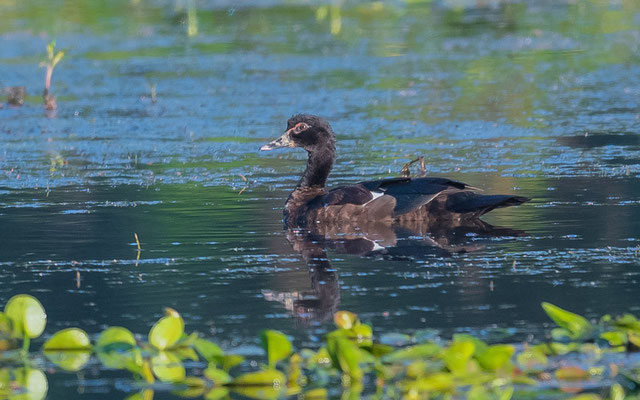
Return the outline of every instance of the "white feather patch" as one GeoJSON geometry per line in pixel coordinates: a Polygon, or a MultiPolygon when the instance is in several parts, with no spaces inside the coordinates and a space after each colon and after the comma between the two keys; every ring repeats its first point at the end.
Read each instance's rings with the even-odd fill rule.
{"type": "Polygon", "coordinates": [[[372,199],[363,204],[362,206],[365,206],[376,199],[384,195],[384,193],[380,192],[376,192],[370,191],[371,195],[372,195],[372,199]]]}

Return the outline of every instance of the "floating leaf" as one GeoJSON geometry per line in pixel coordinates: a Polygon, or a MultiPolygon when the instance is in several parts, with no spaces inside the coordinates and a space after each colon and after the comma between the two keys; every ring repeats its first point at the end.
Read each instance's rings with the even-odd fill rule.
{"type": "Polygon", "coordinates": [[[640,333],[632,332],[634,331],[629,331],[628,334],[628,339],[631,344],[637,349],[640,349],[640,333]]]}
{"type": "Polygon", "coordinates": [[[57,365],[64,370],[73,372],[81,370],[88,362],[91,356],[92,352],[87,350],[67,350],[65,351],[44,351],[46,358],[50,360],[52,363],[57,365]]]}
{"type": "Polygon", "coordinates": [[[12,400],[40,400],[45,399],[48,391],[48,382],[45,374],[39,370],[26,367],[24,368],[19,368],[15,370],[15,375],[17,384],[25,389],[26,393],[14,396],[10,396],[12,400]]]}
{"type": "Polygon", "coordinates": [[[5,313],[0,312],[0,333],[4,333],[9,334],[11,333],[11,321],[7,316],[5,313]]]}
{"type": "Polygon", "coordinates": [[[209,362],[215,362],[220,364],[224,355],[223,350],[216,344],[208,340],[204,339],[196,339],[193,345],[195,349],[203,358],[209,362]]]}
{"type": "Polygon", "coordinates": [[[534,349],[530,349],[522,352],[516,357],[517,363],[527,370],[536,369],[542,369],[548,362],[547,356],[542,352],[538,350],[534,349]]]}
{"type": "Polygon", "coordinates": [[[288,338],[281,332],[273,330],[264,330],[261,334],[262,347],[264,348],[267,353],[269,367],[274,368],[277,362],[287,357],[292,351],[292,345],[288,338]]]}
{"type": "Polygon", "coordinates": [[[371,346],[370,351],[373,356],[377,358],[380,358],[392,353],[395,351],[395,348],[389,345],[384,344],[380,343],[373,343],[371,346]]]}
{"type": "Polygon", "coordinates": [[[454,382],[453,375],[448,373],[436,373],[431,375],[424,377],[412,382],[408,386],[408,390],[414,390],[418,392],[431,392],[435,391],[438,392],[449,391],[455,387],[454,382]]]}
{"type": "Polygon", "coordinates": [[[344,329],[350,329],[358,323],[358,319],[357,315],[351,312],[347,311],[337,311],[334,316],[334,322],[337,327],[344,329]]]}
{"type": "Polygon", "coordinates": [[[246,397],[257,399],[275,399],[279,398],[282,391],[284,390],[286,379],[283,373],[274,369],[267,370],[249,373],[242,375],[238,377],[228,384],[234,392],[238,393],[246,397]]]}
{"type": "Polygon", "coordinates": [[[383,357],[383,361],[388,362],[395,362],[405,360],[411,360],[429,358],[439,355],[442,350],[440,346],[434,343],[425,343],[417,345],[408,347],[396,351],[383,357]]]}
{"type": "Polygon", "coordinates": [[[610,400],[624,400],[625,396],[625,394],[624,390],[620,384],[616,383],[611,386],[610,393],[610,400]]]}
{"type": "Polygon", "coordinates": [[[177,347],[173,349],[172,348],[171,352],[177,355],[181,360],[185,360],[198,361],[199,359],[198,355],[194,349],[190,347],[177,347]]]}
{"type": "Polygon", "coordinates": [[[91,349],[91,345],[89,337],[86,332],[78,328],[66,328],[56,333],[44,343],[43,350],[47,351],[60,350],[87,350],[91,349]]]}
{"type": "Polygon", "coordinates": [[[553,328],[550,333],[551,334],[551,338],[555,341],[562,342],[567,342],[571,341],[572,337],[571,333],[566,329],[564,328],[553,328]]]}
{"type": "Polygon", "coordinates": [[[199,397],[203,395],[206,389],[206,382],[201,378],[191,376],[187,376],[180,384],[182,386],[186,386],[186,389],[182,390],[177,390],[173,392],[173,393],[182,398],[194,398],[199,397]]]}
{"type": "Polygon", "coordinates": [[[260,400],[275,400],[281,398],[282,390],[279,388],[268,386],[235,386],[230,389],[234,392],[238,394],[245,398],[260,400]]]}
{"type": "Polygon", "coordinates": [[[360,381],[363,375],[360,365],[362,354],[362,352],[358,346],[348,339],[339,334],[329,334],[327,340],[327,349],[334,363],[334,366],[340,369],[343,373],[347,374],[355,381],[360,381]]]}
{"type": "Polygon", "coordinates": [[[143,357],[140,349],[136,347],[132,347],[128,344],[123,344],[126,348],[122,349],[115,343],[103,348],[98,348],[96,353],[100,361],[106,368],[119,369],[126,369],[143,376],[143,357]]]}
{"type": "Polygon", "coordinates": [[[373,332],[371,326],[364,324],[359,324],[354,326],[350,329],[351,335],[361,347],[366,346],[371,346],[372,342],[373,332]]]}
{"type": "Polygon", "coordinates": [[[616,319],[613,323],[614,326],[620,328],[633,331],[640,333],[640,321],[634,316],[630,314],[624,314],[624,315],[616,319]]]}
{"type": "Polygon", "coordinates": [[[176,347],[188,347],[193,345],[199,338],[197,331],[192,333],[188,335],[184,334],[183,334],[176,344],[176,347]]]}
{"type": "Polygon", "coordinates": [[[217,400],[225,398],[225,399],[228,398],[229,393],[229,389],[225,387],[215,387],[209,391],[205,396],[205,400],[217,400]]]}
{"type": "Polygon", "coordinates": [[[140,392],[134,394],[126,398],[125,400],[153,400],[154,392],[154,391],[150,389],[147,389],[140,392]]]}
{"type": "Polygon", "coordinates": [[[558,380],[583,380],[589,378],[589,372],[579,367],[571,366],[573,367],[563,367],[556,370],[555,375],[558,380]]]}
{"type": "Polygon", "coordinates": [[[608,331],[610,332],[605,332],[600,335],[600,337],[608,342],[610,346],[623,346],[627,344],[627,333],[620,331],[608,331]]]}
{"type": "Polygon", "coordinates": [[[567,330],[573,339],[584,339],[589,337],[593,333],[594,329],[593,325],[587,321],[584,317],[570,312],[554,305],[550,303],[543,302],[542,307],[549,317],[559,326],[567,330]]]}
{"type": "Polygon", "coordinates": [[[511,358],[515,352],[514,346],[510,345],[491,345],[482,354],[476,357],[476,358],[483,369],[491,371],[495,371],[507,365],[511,358]]]}
{"type": "Polygon", "coordinates": [[[508,399],[510,398],[513,391],[513,389],[505,393],[495,393],[496,389],[490,390],[480,385],[476,385],[471,387],[467,394],[467,400],[479,400],[498,399],[502,400],[503,398],[508,399]]]}
{"type": "Polygon", "coordinates": [[[312,389],[304,392],[302,395],[302,399],[305,400],[324,400],[328,398],[328,393],[327,389],[323,388],[315,388],[317,389],[312,389]]]}
{"type": "Polygon", "coordinates": [[[149,333],[149,343],[156,348],[160,350],[165,350],[170,348],[180,339],[184,332],[184,323],[182,317],[174,309],[167,308],[165,312],[166,315],[154,324],[149,333]]]}
{"type": "Polygon", "coordinates": [[[229,386],[263,386],[280,387],[284,386],[286,379],[283,373],[274,369],[267,370],[259,371],[244,374],[232,380],[229,384],[229,386]]]}
{"type": "Polygon", "coordinates": [[[124,344],[132,346],[136,346],[136,341],[134,335],[126,328],[117,326],[113,326],[108,328],[101,333],[96,342],[96,346],[100,348],[106,348],[112,346],[116,344],[124,344]]]}
{"type": "Polygon", "coordinates": [[[223,370],[218,369],[211,365],[206,369],[204,371],[204,375],[209,379],[217,386],[223,385],[230,382],[232,379],[228,373],[223,370]]]}
{"type": "Polygon", "coordinates": [[[186,376],[186,371],[179,358],[173,353],[166,351],[162,351],[151,358],[151,368],[155,376],[160,380],[164,382],[172,382],[170,383],[182,382],[186,376]]]}
{"type": "Polygon", "coordinates": [[[601,398],[599,395],[591,393],[587,393],[589,394],[581,394],[577,396],[573,397],[567,400],[602,400],[602,396],[601,398]]]}
{"type": "Polygon", "coordinates": [[[239,355],[231,354],[227,354],[223,356],[222,361],[222,367],[225,371],[229,371],[232,368],[240,364],[244,361],[244,357],[239,355]]]}
{"type": "Polygon", "coordinates": [[[469,334],[460,333],[458,334],[454,334],[452,340],[454,342],[472,342],[474,345],[474,355],[479,355],[483,353],[488,350],[489,346],[483,341],[469,334]]]}
{"type": "Polygon", "coordinates": [[[40,336],[44,330],[46,325],[46,314],[42,305],[37,299],[29,295],[21,294],[13,297],[8,301],[5,307],[5,314],[11,320],[12,336],[16,338],[36,338],[40,336]]]}
{"type": "Polygon", "coordinates": [[[467,365],[475,349],[475,345],[470,341],[453,342],[448,348],[444,350],[442,357],[445,364],[451,372],[460,374],[461,373],[467,372],[467,365]]]}
{"type": "Polygon", "coordinates": [[[419,378],[425,376],[429,370],[429,363],[423,360],[416,360],[407,366],[406,373],[407,376],[413,378],[419,378]]]}

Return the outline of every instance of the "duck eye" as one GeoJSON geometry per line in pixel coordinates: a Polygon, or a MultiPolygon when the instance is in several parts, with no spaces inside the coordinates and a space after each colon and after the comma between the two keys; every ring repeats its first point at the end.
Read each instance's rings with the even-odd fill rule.
{"type": "Polygon", "coordinates": [[[301,132],[308,129],[310,127],[305,123],[300,123],[296,126],[295,131],[296,133],[300,133],[301,132]]]}

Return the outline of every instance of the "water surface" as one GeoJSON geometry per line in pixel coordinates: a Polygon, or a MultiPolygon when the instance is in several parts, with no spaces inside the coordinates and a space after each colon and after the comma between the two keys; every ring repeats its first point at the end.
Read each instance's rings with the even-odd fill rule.
{"type": "MultiPolygon", "coordinates": [[[[222,347],[259,355],[256,337],[262,328],[280,329],[292,335],[297,346],[314,346],[330,326],[331,309],[354,310],[379,333],[437,328],[445,337],[456,331],[470,331],[491,338],[543,340],[547,320],[538,304],[546,300],[587,316],[638,311],[640,268],[640,86],[640,6],[633,1],[509,2],[392,2],[348,2],[341,5],[280,1],[232,3],[196,1],[196,20],[188,21],[185,1],[38,1],[0,1],[0,86],[25,85],[29,96],[21,108],[4,105],[0,112],[0,304],[16,293],[32,293],[44,303],[50,320],[47,332],[76,324],[95,335],[108,325],[122,325],[143,334],[168,305],[182,312],[188,327],[218,341],[222,347]],[[455,239],[469,251],[458,253],[432,245],[433,237],[400,236],[396,243],[406,257],[364,256],[326,248],[327,275],[310,275],[309,262],[282,230],[281,207],[305,165],[303,151],[257,152],[259,146],[282,133],[287,118],[298,111],[325,115],[338,135],[338,161],[329,180],[332,185],[398,175],[404,163],[423,154],[429,175],[451,177],[494,193],[512,193],[534,198],[523,207],[494,211],[484,219],[492,224],[525,231],[526,235],[489,237],[471,234],[455,239]],[[54,71],[52,91],[58,98],[58,112],[45,114],[40,97],[45,71],[37,67],[51,38],[68,53],[54,71]],[[330,307],[316,314],[298,302],[329,286],[330,307]],[[139,258],[133,233],[138,233],[142,247],[139,258]]],[[[85,386],[78,392],[76,375],[50,374],[50,396],[113,396],[103,383],[85,386]]]]}

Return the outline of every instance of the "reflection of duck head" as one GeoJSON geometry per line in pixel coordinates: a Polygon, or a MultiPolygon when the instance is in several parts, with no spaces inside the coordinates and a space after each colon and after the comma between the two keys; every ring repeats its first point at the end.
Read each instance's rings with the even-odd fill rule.
{"type": "Polygon", "coordinates": [[[328,249],[341,253],[354,254],[366,257],[376,257],[394,260],[418,260],[433,257],[445,257],[457,253],[477,251],[484,247],[477,238],[471,245],[469,237],[523,236],[525,232],[506,228],[495,227],[478,219],[468,223],[451,226],[439,226],[412,223],[394,224],[378,223],[357,225],[345,224],[340,225],[316,224],[310,229],[291,229],[287,231],[287,238],[295,251],[301,255],[309,270],[311,281],[311,290],[276,293],[270,291],[264,292],[265,299],[279,301],[300,320],[305,322],[330,320],[339,307],[341,294],[337,271],[332,267],[327,254],[328,249]]]}

